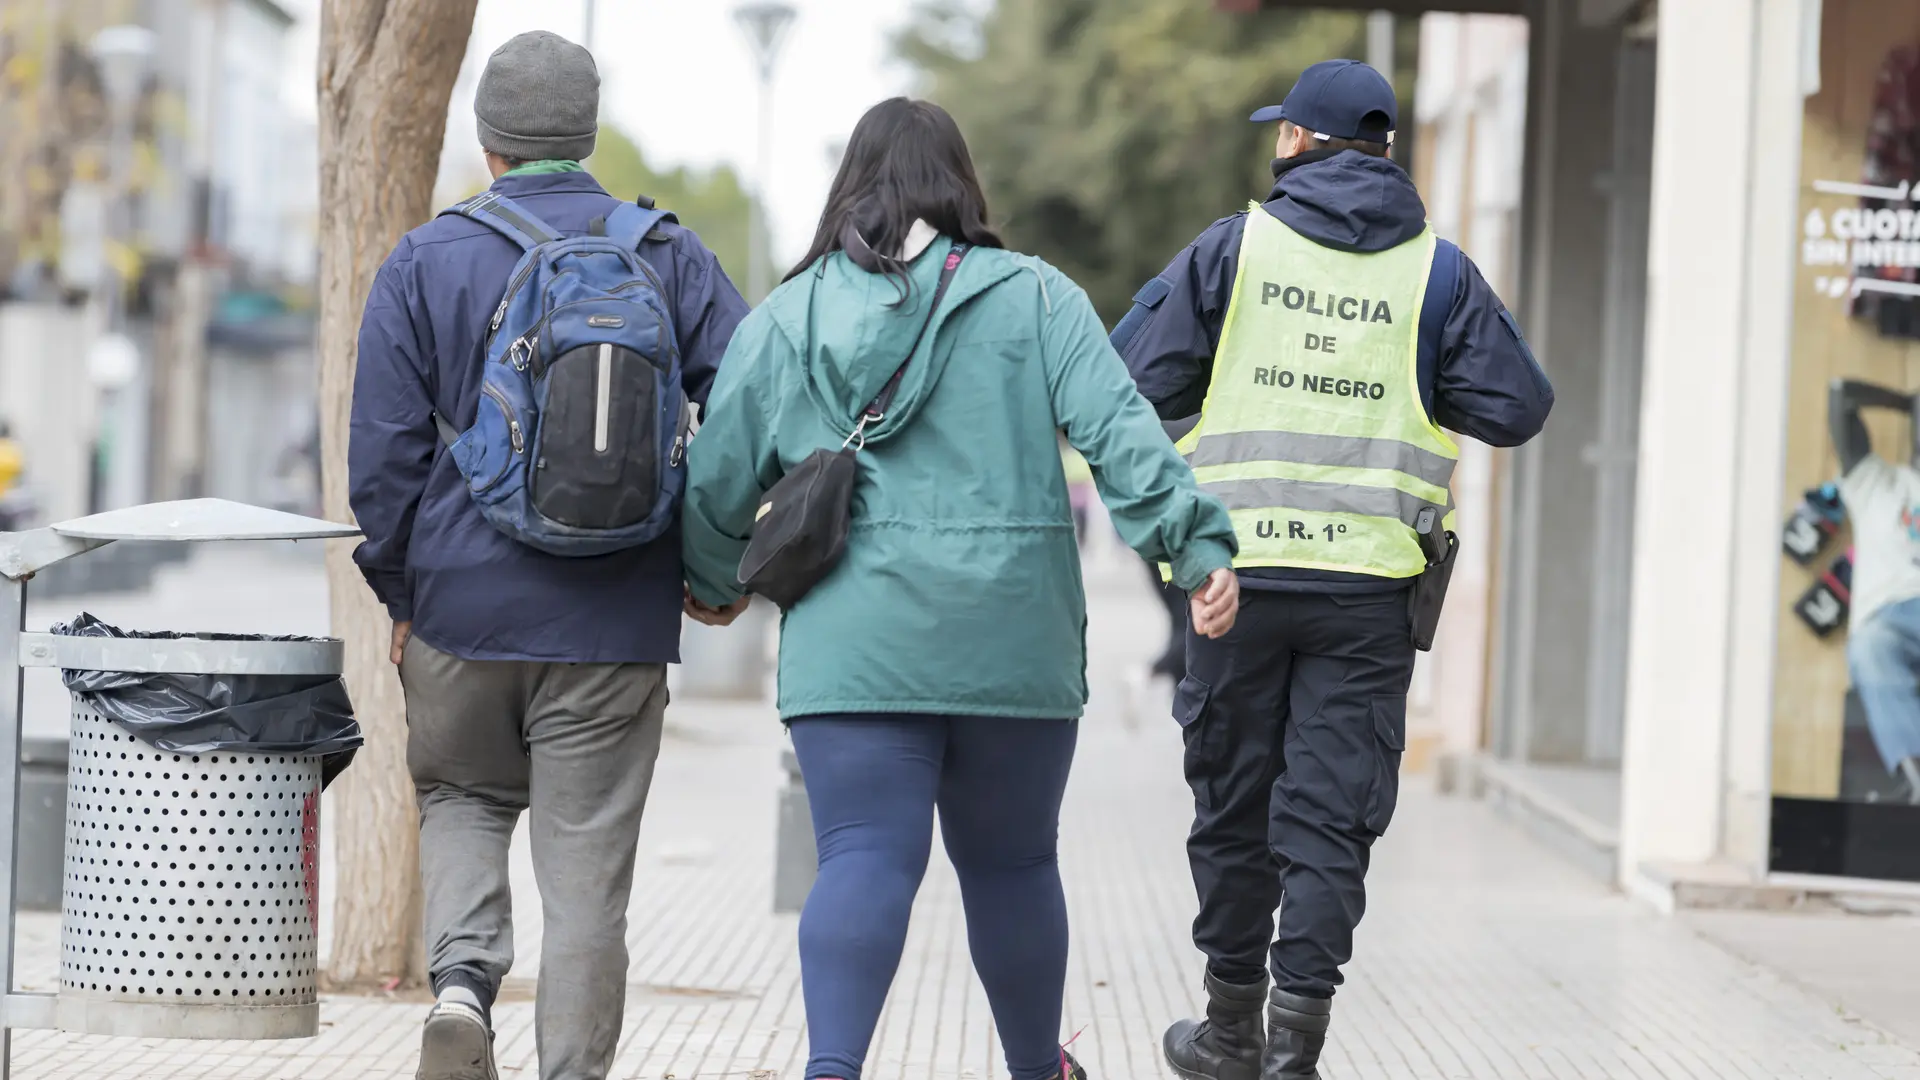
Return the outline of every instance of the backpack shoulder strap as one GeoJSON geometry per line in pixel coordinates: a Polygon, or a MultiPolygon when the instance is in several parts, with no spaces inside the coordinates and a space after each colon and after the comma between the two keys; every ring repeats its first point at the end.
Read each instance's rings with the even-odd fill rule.
{"type": "Polygon", "coordinates": [[[650,206],[644,207],[635,203],[622,202],[606,219],[606,235],[614,245],[624,250],[637,251],[648,234],[662,222],[677,220],[671,212],[650,206]]]}
{"type": "Polygon", "coordinates": [[[506,197],[489,191],[457,204],[441,214],[466,217],[490,228],[518,244],[527,251],[561,238],[561,234],[506,197]]]}

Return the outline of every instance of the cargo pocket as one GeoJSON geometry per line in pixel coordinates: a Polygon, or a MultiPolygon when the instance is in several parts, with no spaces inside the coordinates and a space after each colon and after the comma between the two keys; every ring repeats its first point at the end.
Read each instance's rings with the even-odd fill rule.
{"type": "Polygon", "coordinates": [[[1376,836],[1384,835],[1396,808],[1399,783],[1399,774],[1405,739],[1406,695],[1376,695],[1371,699],[1370,718],[1373,729],[1376,757],[1376,772],[1372,795],[1368,802],[1365,823],[1366,828],[1376,836]]]}
{"type": "Polygon", "coordinates": [[[1197,802],[1203,807],[1213,809],[1222,766],[1220,747],[1225,741],[1217,723],[1209,723],[1208,707],[1212,691],[1211,685],[1188,674],[1179,682],[1174,698],[1173,716],[1182,729],[1185,748],[1183,767],[1186,778],[1197,802]]]}

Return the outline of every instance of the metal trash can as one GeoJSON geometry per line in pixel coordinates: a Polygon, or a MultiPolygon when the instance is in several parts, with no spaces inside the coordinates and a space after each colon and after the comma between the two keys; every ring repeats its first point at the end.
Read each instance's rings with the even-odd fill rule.
{"type": "Polygon", "coordinates": [[[311,1037],[318,1031],[316,946],[321,758],[208,752],[193,756],[156,751],[76,699],[72,711],[58,1020],[63,1031],[150,1037],[260,1039],[311,1037]]]}
{"type": "MultiPolygon", "coordinates": [[[[208,743],[205,751],[161,749],[105,717],[76,692],[70,716],[61,884],[62,939],[59,993],[9,993],[0,1021],[6,1029],[55,1028],[75,1033],[152,1038],[269,1039],[312,1037],[318,1033],[317,962],[319,819],[325,753],[261,752],[208,743]]],[[[29,791],[17,707],[21,665],[87,672],[217,676],[227,685],[252,676],[336,679],[345,652],[339,640],[237,638],[230,636],[91,637],[27,632],[21,628],[28,582],[39,570],[119,540],[188,542],[345,537],[358,532],[349,526],[215,500],[198,500],[117,511],[25,533],[0,534],[0,679],[13,682],[12,694],[0,694],[0,794],[29,791]]],[[[12,829],[0,828],[0,871],[19,882],[12,829]]],[[[0,934],[0,979],[12,976],[12,934],[0,934]]],[[[0,891],[0,922],[12,927],[11,887],[0,891]]],[[[0,1040],[0,1080],[7,1076],[6,1044],[0,1040]]]]}
{"type": "Polygon", "coordinates": [[[63,891],[64,830],[67,800],[68,742],[67,738],[28,738],[22,738],[20,765],[19,828],[17,842],[17,904],[23,910],[50,912],[61,910],[63,891]]]}

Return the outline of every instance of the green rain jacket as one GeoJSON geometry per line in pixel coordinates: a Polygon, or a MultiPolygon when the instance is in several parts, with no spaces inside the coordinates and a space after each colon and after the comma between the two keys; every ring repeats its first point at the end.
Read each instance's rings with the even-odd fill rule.
{"type": "MultiPolygon", "coordinates": [[[[1084,292],[1042,259],[978,247],[966,255],[882,422],[869,428],[854,495],[852,529],[843,563],[783,617],[778,704],[783,718],[842,713],[916,713],[1044,718],[1078,718],[1086,702],[1084,590],[1056,431],[1085,456],[1120,535],[1141,557],[1173,564],[1175,582],[1190,590],[1232,561],[1235,533],[1224,505],[1201,491],[1130,377],[1084,292]]],[[[833,253],[773,292],[735,331],[690,453],[682,536],[688,583],[695,598],[715,607],[739,598],[738,568],[763,492],[815,449],[839,447],[915,341],[951,243],[942,236],[911,262],[911,295],[902,303],[896,280],[860,269],[843,253],[833,253]]]]}

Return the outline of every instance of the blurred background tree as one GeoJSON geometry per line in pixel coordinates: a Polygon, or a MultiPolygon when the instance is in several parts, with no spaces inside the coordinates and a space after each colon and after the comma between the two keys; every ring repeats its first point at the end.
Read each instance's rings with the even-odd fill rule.
{"type": "MultiPolygon", "coordinates": [[[[8,179],[0,188],[0,296],[52,286],[63,252],[63,212],[75,187],[101,191],[109,183],[110,116],[98,67],[88,51],[89,40],[102,28],[128,20],[138,8],[131,0],[0,0],[0,175],[8,179]]],[[[156,182],[158,128],[179,105],[147,92],[136,110],[128,196],[136,199],[156,182]]],[[[115,247],[102,254],[117,264],[123,282],[137,278],[139,257],[132,247],[115,247]]]]}
{"type": "MultiPolygon", "coordinates": [[[[673,211],[679,223],[697,233],[708,248],[716,254],[724,270],[743,294],[747,288],[752,199],[735,167],[724,164],[707,169],[682,166],[663,171],[651,165],[637,142],[625,131],[603,119],[594,154],[582,164],[611,194],[628,201],[642,195],[651,196],[659,207],[673,211]]],[[[480,166],[480,155],[476,149],[458,182],[436,196],[442,205],[448,205],[484,191],[489,181],[480,166]]]]}
{"type": "Polygon", "coordinates": [[[1280,101],[1304,67],[1325,58],[1361,56],[1366,42],[1364,14],[1290,10],[1235,15],[1192,0],[1000,0],[989,7],[938,0],[923,5],[896,47],[921,73],[920,93],[950,110],[968,137],[996,220],[1010,246],[1045,257],[1084,287],[1109,325],[1123,315],[1133,293],[1211,222],[1267,194],[1274,128],[1246,121],[1253,109],[1280,101]]]}
{"type": "Polygon", "coordinates": [[[673,211],[679,223],[695,231],[714,254],[737,287],[744,291],[748,281],[749,237],[752,201],[737,172],[728,164],[705,170],[681,167],[663,172],[651,167],[637,143],[618,127],[602,123],[594,155],[583,164],[610,193],[624,200],[647,194],[662,208],[673,211]]]}

